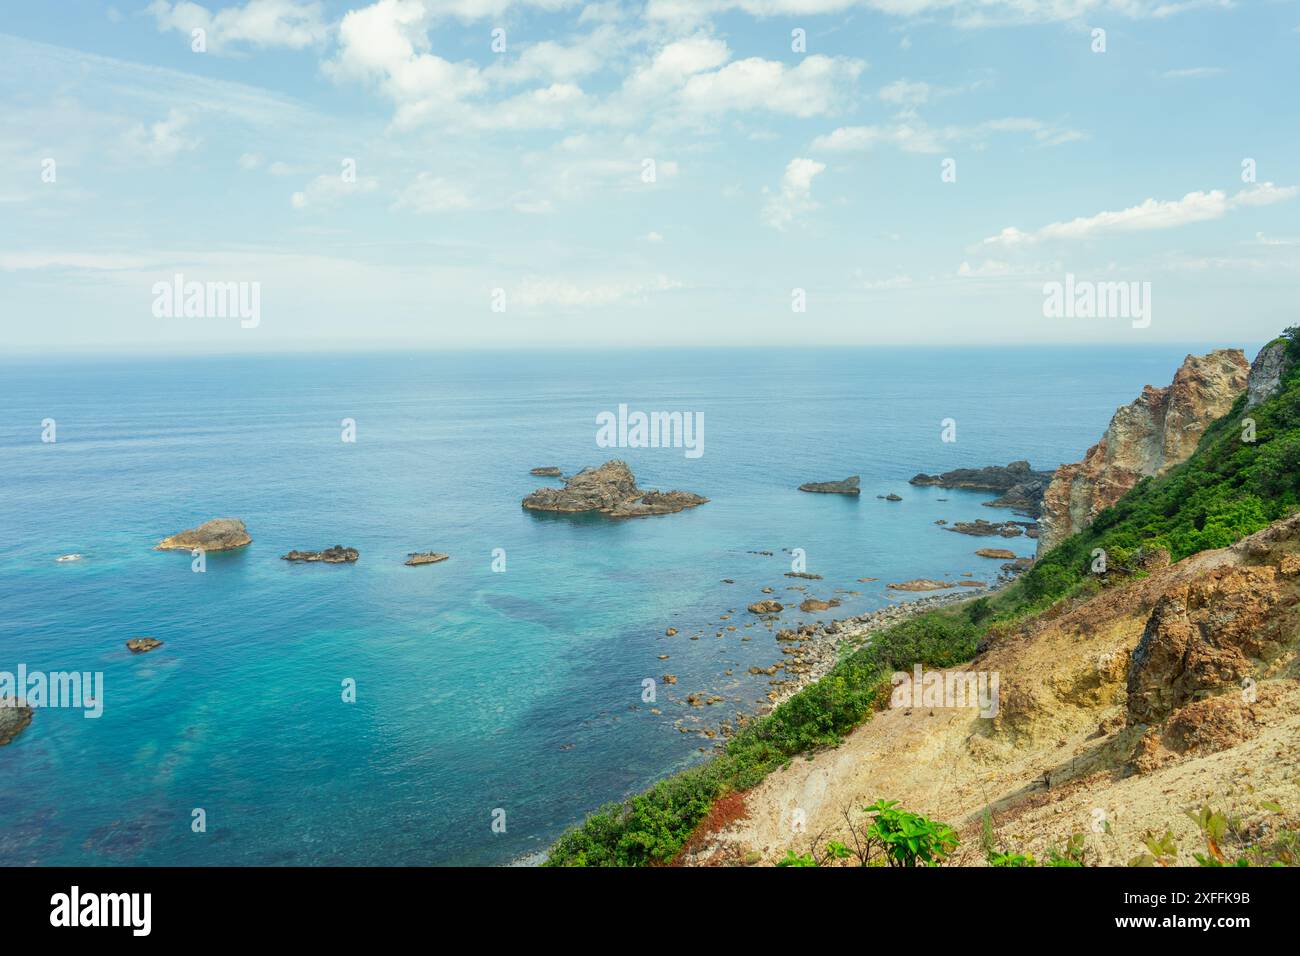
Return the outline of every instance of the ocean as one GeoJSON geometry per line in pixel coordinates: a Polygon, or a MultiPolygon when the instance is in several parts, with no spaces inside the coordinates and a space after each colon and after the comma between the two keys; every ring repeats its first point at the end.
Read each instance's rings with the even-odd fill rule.
{"type": "Polygon", "coordinates": [[[1014,513],[980,506],[991,494],[909,486],[912,474],[1027,460],[1038,469],[1077,459],[1144,384],[1167,385],[1184,355],[1205,345],[1141,347],[498,352],[0,361],[0,670],[103,672],[102,717],[46,707],[0,756],[0,865],[502,864],[538,853],[590,811],[703,758],[715,742],[674,726],[684,717],[716,722],[758,708],[770,678],[746,672],[782,659],[771,630],[747,627],[747,604],[796,584],[845,603],[833,613],[784,613],[782,624],[865,612],[908,597],[884,588],[890,580],[995,576],[999,563],[972,554],[988,544],[1032,555],[1032,539],[979,539],[944,531],[935,520],[1013,519],[1014,513]],[[644,489],[697,491],[711,502],[677,514],[625,521],[524,511],[521,498],[556,481],[529,476],[530,467],[557,465],[567,474],[612,458],[626,459],[644,489]],[[689,458],[682,448],[597,448],[597,414],[629,409],[703,413],[703,454],[689,458]],[[188,553],[153,551],[160,538],[217,517],[243,518],[254,542],[238,552],[208,554],[204,573],[193,573],[188,553]],[[356,565],[289,564],[280,554],[335,545],[360,549],[356,565]],[[799,493],[801,482],[862,476],[861,498],[799,493]],[[423,568],[402,565],[409,551],[446,551],[451,560],[423,568]],[[158,651],[133,656],[123,642],[144,634],[166,642],[158,651]],[[820,581],[786,579],[796,548],[820,581]],[[707,709],[682,703],[694,691],[725,698],[707,709]],[[954,419],[956,442],[943,442],[943,420],[954,419]],[[54,419],[56,442],[42,442],[44,420],[54,419]],[[355,421],[355,442],[342,441],[345,418],[355,421]]]}

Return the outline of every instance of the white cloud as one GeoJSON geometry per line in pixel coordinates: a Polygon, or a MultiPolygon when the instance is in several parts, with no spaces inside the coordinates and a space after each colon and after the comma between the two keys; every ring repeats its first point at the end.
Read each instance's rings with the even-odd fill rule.
{"type": "Polygon", "coordinates": [[[202,29],[206,35],[206,52],[221,53],[234,46],[245,45],[261,48],[284,47],[299,49],[321,42],[326,35],[321,3],[316,0],[247,0],[246,4],[226,7],[214,13],[207,8],[190,0],[179,0],[173,3],[166,0],[154,0],[146,10],[154,16],[160,31],[177,31],[190,38],[194,29],[202,29]]]}
{"type": "Polygon", "coordinates": [[[662,243],[664,236],[656,231],[650,231],[645,237],[646,241],[654,243],[662,243]]]}
{"type": "Polygon", "coordinates": [[[903,0],[649,0],[646,7],[646,17],[681,29],[699,23],[711,16],[730,10],[740,10],[759,17],[808,16],[845,13],[857,9],[866,9],[902,19],[927,19],[948,14],[958,26],[977,27],[1007,23],[1028,23],[1078,20],[1102,14],[1112,14],[1132,19],[1163,19],[1188,10],[1207,7],[1231,8],[1235,0],[1075,0],[903,0]]]}
{"type": "Polygon", "coordinates": [[[815,152],[840,153],[866,152],[878,146],[891,146],[907,152],[935,154],[947,151],[959,145],[979,145],[994,135],[1009,134],[1028,134],[1040,147],[1048,147],[1087,138],[1081,131],[1026,117],[1007,117],[986,121],[970,126],[931,127],[912,111],[900,113],[894,124],[842,127],[815,138],[810,147],[815,152]]]}
{"type": "Polygon", "coordinates": [[[144,257],[115,254],[68,252],[21,252],[17,253],[0,253],[0,270],[10,271],[50,269],[64,269],[106,272],[146,268],[153,261],[144,257]]]}
{"type": "Polygon", "coordinates": [[[177,109],[171,109],[166,119],[147,125],[140,123],[128,130],[123,140],[127,153],[131,156],[153,164],[161,164],[169,162],[182,152],[194,149],[198,144],[198,139],[185,135],[192,122],[189,115],[177,109]]]}
{"type": "Polygon", "coordinates": [[[463,189],[443,178],[434,176],[428,173],[420,173],[415,180],[403,192],[397,203],[397,207],[408,209],[424,214],[436,214],[473,208],[475,203],[463,189]]]}
{"type": "Polygon", "coordinates": [[[883,280],[870,280],[862,282],[862,288],[871,291],[900,289],[912,286],[913,280],[911,276],[904,274],[900,274],[883,280]]]}
{"type": "Polygon", "coordinates": [[[310,206],[326,206],[352,195],[373,192],[378,186],[378,181],[372,177],[346,178],[339,174],[321,174],[306,185],[303,190],[293,193],[291,197],[291,204],[294,209],[304,209],[310,206]]]}
{"type": "Polygon", "coordinates": [[[1215,67],[1195,67],[1180,69],[1168,70],[1161,74],[1165,78],[1173,79],[1190,78],[1202,78],[1226,74],[1226,69],[1215,67]]]}
{"type": "Polygon", "coordinates": [[[688,108],[702,112],[764,109],[801,117],[828,114],[848,101],[848,92],[866,66],[865,61],[811,54],[792,68],[781,62],[754,57],[729,63],[716,71],[697,73],[688,79],[680,94],[681,102],[688,108]]]}
{"type": "Polygon", "coordinates": [[[928,101],[935,92],[935,88],[927,83],[919,81],[914,82],[903,79],[899,79],[888,84],[880,90],[879,96],[882,101],[901,106],[914,106],[923,104],[928,101]]]}
{"type": "Polygon", "coordinates": [[[683,283],[662,275],[649,279],[603,279],[580,283],[560,278],[528,278],[514,291],[507,289],[509,303],[531,308],[551,306],[566,308],[585,308],[605,306],[627,300],[643,299],[650,294],[681,288],[683,283]]]}
{"type": "Polygon", "coordinates": [[[1049,224],[1033,232],[1025,232],[1015,227],[1006,227],[999,233],[983,240],[982,245],[1010,248],[1024,246],[1048,240],[1066,240],[1087,239],[1107,234],[1175,228],[1192,223],[1218,219],[1237,208],[1269,205],[1291,199],[1297,194],[1297,187],[1278,187],[1269,182],[1249,187],[1230,197],[1220,190],[1190,192],[1178,200],[1157,200],[1151,197],[1137,205],[1117,211],[1104,211],[1095,215],[1049,224]]]}
{"type": "Polygon", "coordinates": [[[811,197],[813,179],[825,170],[825,164],[810,159],[797,157],[788,163],[782,179],[779,192],[770,196],[763,210],[763,221],[777,230],[784,230],[798,218],[819,206],[811,197]]]}

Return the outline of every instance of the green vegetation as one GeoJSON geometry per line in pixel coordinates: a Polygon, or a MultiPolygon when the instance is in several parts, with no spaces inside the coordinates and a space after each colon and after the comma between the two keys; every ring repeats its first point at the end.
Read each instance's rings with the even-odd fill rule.
{"type": "MultiPolygon", "coordinates": [[[[1205,846],[1205,853],[1193,852],[1193,857],[1201,867],[1280,867],[1300,865],[1300,831],[1283,827],[1273,829],[1268,839],[1254,839],[1246,832],[1238,818],[1216,812],[1206,805],[1197,812],[1188,811],[1187,815],[1196,823],[1205,846]]],[[[1148,851],[1132,859],[1128,865],[1137,867],[1174,865],[1178,851],[1172,832],[1167,830],[1163,836],[1147,833],[1143,841],[1148,851]]],[[[1283,810],[1277,803],[1264,803],[1263,808],[1280,814],[1283,810]]]]}
{"type": "Polygon", "coordinates": [[[814,849],[805,854],[796,854],[792,849],[777,865],[781,867],[796,867],[821,866],[832,860],[856,859],[858,866],[886,866],[897,867],[942,866],[959,844],[955,831],[947,825],[898,808],[896,801],[881,800],[863,809],[869,816],[865,822],[855,823],[850,817],[848,821],[853,847],[837,841],[826,844],[824,850],[814,849]]]}
{"type": "MultiPolygon", "coordinates": [[[[1014,584],[996,594],[918,615],[875,634],[871,643],[842,658],[828,675],[741,730],[714,759],[665,779],[644,793],[599,809],[553,846],[546,865],[652,865],[672,862],[718,798],[751,787],[797,755],[834,745],[888,699],[888,675],[918,665],[947,668],[972,659],[980,638],[1003,630],[1063,599],[1080,597],[1136,570],[1128,565],[1143,549],[1166,548],[1175,561],[1202,550],[1225,546],[1300,508],[1300,372],[1299,363],[1286,375],[1281,392],[1251,411],[1255,442],[1243,441],[1245,396],[1204,434],[1194,456],[1159,479],[1145,479],[1088,527],[1045,555],[1014,584]],[[1097,547],[1107,552],[1107,574],[1094,574],[1091,569],[1097,547]]],[[[1077,849],[1069,846],[1050,861],[1054,865],[1080,865],[1077,849]]],[[[1300,357],[1300,326],[1284,332],[1292,353],[1300,357]]]]}

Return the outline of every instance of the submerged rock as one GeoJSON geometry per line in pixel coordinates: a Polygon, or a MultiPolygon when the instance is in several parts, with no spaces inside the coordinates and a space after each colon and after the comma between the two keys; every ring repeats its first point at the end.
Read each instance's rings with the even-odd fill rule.
{"type": "Polygon", "coordinates": [[[145,653],[153,650],[159,647],[163,646],[164,642],[150,637],[138,637],[129,639],[125,642],[128,649],[134,653],[145,653]]]}
{"type": "Polygon", "coordinates": [[[563,488],[541,488],[522,499],[523,508],[531,510],[567,513],[597,512],[612,517],[639,517],[673,513],[707,503],[708,498],[685,491],[644,491],[637,487],[635,478],[625,461],[612,460],[594,469],[584,469],[566,480],[563,488]]]}
{"type": "Polygon", "coordinates": [[[33,713],[32,708],[24,704],[20,704],[16,698],[10,697],[0,698],[0,746],[6,745],[13,741],[31,722],[33,713]]]}
{"type": "Polygon", "coordinates": [[[230,550],[248,545],[252,540],[242,520],[230,518],[220,518],[210,520],[196,528],[187,530],[168,537],[158,544],[154,550],[217,551],[230,550]]]}
{"type": "Polygon", "coordinates": [[[313,552],[294,550],[282,556],[282,560],[297,562],[350,563],[357,561],[360,553],[354,548],[344,548],[338,544],[323,551],[313,552]]]}
{"type": "Polygon", "coordinates": [[[407,560],[403,563],[407,566],[417,566],[442,562],[450,559],[448,554],[433,552],[425,552],[421,553],[409,553],[407,560]]]}
{"type": "Polygon", "coordinates": [[[860,490],[859,486],[860,476],[854,475],[838,481],[816,482],[811,482],[800,485],[799,490],[806,492],[829,494],[860,495],[860,490]]]}

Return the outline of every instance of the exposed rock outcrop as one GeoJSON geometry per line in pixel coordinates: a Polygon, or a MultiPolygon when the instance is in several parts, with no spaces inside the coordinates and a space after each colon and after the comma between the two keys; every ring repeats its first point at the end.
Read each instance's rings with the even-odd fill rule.
{"type": "Polygon", "coordinates": [[[1017,557],[1015,553],[1009,549],[993,548],[982,548],[975,551],[976,555],[981,557],[1008,560],[1013,560],[1017,557]]]}
{"type": "Polygon", "coordinates": [[[890,583],[886,586],[891,590],[912,591],[942,590],[952,588],[957,586],[955,582],[950,582],[927,579],[916,579],[898,583],[890,583]]]}
{"type": "Polygon", "coordinates": [[[230,550],[248,545],[252,540],[242,520],[230,518],[220,518],[207,521],[198,527],[181,532],[166,538],[157,545],[155,550],[216,551],[230,550]]]}
{"type": "Polygon", "coordinates": [[[530,474],[534,476],[545,477],[562,477],[562,471],[559,467],[553,466],[545,466],[531,469],[530,474]]]}
{"type": "Polygon", "coordinates": [[[1246,410],[1255,407],[1279,391],[1282,378],[1291,368],[1293,361],[1289,354],[1289,341],[1285,339],[1277,339],[1262,348],[1251,365],[1248,377],[1246,410]]]}
{"type": "Polygon", "coordinates": [[[126,640],[126,646],[132,653],[145,653],[153,650],[159,647],[163,646],[164,642],[160,640],[150,637],[137,637],[126,640]]]}
{"type": "Polygon", "coordinates": [[[1060,467],[1043,498],[1038,554],[1042,554],[1091,523],[1098,513],[1112,505],[1145,476],[1157,476],[1190,457],[1207,426],[1229,410],[1239,395],[1246,389],[1249,368],[1241,349],[1223,349],[1200,356],[1188,355],[1170,385],[1160,389],[1147,385],[1138,400],[1117,410],[1100,442],[1089,449],[1082,461],[1060,467]]]}
{"type": "Polygon", "coordinates": [[[752,613],[760,615],[774,614],[778,614],[783,611],[783,606],[779,601],[769,599],[763,600],[750,604],[747,609],[752,613]]]}
{"type": "Polygon", "coordinates": [[[407,560],[403,563],[407,566],[419,566],[429,564],[438,563],[450,559],[448,554],[433,552],[425,552],[421,553],[413,553],[409,554],[407,560]]]}
{"type": "Polygon", "coordinates": [[[799,490],[806,492],[829,494],[860,495],[860,476],[854,475],[838,481],[810,482],[800,485],[799,490]]]}
{"type": "Polygon", "coordinates": [[[282,560],[297,562],[350,563],[357,561],[360,553],[354,548],[345,548],[340,545],[336,545],[322,551],[314,552],[294,550],[282,556],[282,560]]]}
{"type": "Polygon", "coordinates": [[[569,513],[597,512],[612,517],[639,517],[673,513],[707,503],[707,498],[685,491],[647,492],[637,487],[635,478],[625,461],[612,460],[596,468],[583,470],[566,480],[563,488],[543,488],[535,491],[523,499],[523,507],[530,510],[569,513]]]}
{"type": "Polygon", "coordinates": [[[814,598],[808,598],[801,602],[799,609],[805,613],[812,613],[824,611],[840,606],[841,602],[837,599],[831,599],[827,601],[814,598]]]}
{"type": "Polygon", "coordinates": [[[18,700],[12,697],[0,698],[0,746],[6,745],[13,741],[32,721],[32,708],[24,704],[20,704],[18,700]]]}
{"type": "Polygon", "coordinates": [[[1229,689],[1242,691],[1242,682],[1295,636],[1289,632],[1291,616],[1283,612],[1295,605],[1295,597],[1282,591],[1277,566],[1219,568],[1185,585],[1171,589],[1156,603],[1132,657],[1127,684],[1127,717],[1129,725],[1156,723],[1186,705],[1229,689]]]}

